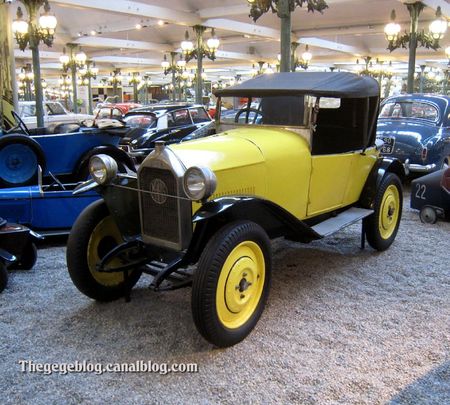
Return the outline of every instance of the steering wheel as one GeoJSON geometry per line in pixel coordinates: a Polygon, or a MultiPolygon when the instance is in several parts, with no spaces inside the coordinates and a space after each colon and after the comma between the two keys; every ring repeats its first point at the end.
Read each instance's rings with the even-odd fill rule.
{"type": "Polygon", "coordinates": [[[15,130],[19,129],[25,134],[29,136],[30,136],[30,134],[29,130],[24,122],[18,114],[14,111],[11,112],[17,124],[16,126],[10,129],[7,133],[11,133],[17,131],[15,130]]]}
{"type": "MultiPolygon", "coordinates": [[[[263,117],[263,115],[261,111],[254,108],[241,108],[237,113],[234,120],[236,122],[234,123],[239,123],[239,120],[242,114],[248,114],[248,121],[250,118],[250,114],[253,113],[254,113],[253,122],[250,123],[255,124],[257,120],[257,119],[259,115],[262,119],[263,117]]],[[[251,122],[246,122],[249,123],[251,122]]]]}

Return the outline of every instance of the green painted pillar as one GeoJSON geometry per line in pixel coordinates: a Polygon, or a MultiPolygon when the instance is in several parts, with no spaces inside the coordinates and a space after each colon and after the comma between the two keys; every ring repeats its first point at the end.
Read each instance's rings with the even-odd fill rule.
{"type": "Polygon", "coordinates": [[[281,57],[280,64],[280,72],[291,72],[291,13],[289,4],[289,0],[278,0],[278,15],[281,21],[280,53],[281,57]]]}
{"type": "Polygon", "coordinates": [[[196,48],[197,56],[197,67],[196,88],[195,92],[196,96],[196,104],[203,104],[203,81],[202,77],[203,69],[203,34],[205,30],[205,27],[199,26],[195,26],[194,29],[196,34],[197,44],[197,50],[196,48]]]}
{"type": "Polygon", "coordinates": [[[92,85],[92,78],[90,74],[88,76],[88,114],[93,115],[93,102],[92,85]]]}
{"type": "Polygon", "coordinates": [[[424,4],[420,2],[413,3],[407,4],[408,12],[409,10],[411,21],[410,30],[409,53],[408,70],[407,93],[414,93],[414,78],[416,63],[417,39],[418,24],[419,20],[419,16],[424,7],[424,4]]]}

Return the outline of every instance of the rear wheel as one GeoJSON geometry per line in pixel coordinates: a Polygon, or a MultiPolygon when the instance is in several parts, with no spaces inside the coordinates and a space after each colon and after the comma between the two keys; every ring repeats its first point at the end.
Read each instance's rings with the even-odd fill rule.
{"type": "Polygon", "coordinates": [[[422,223],[432,224],[436,223],[437,219],[437,213],[435,209],[433,207],[429,206],[425,206],[421,208],[419,215],[419,217],[422,223]]]}
{"type": "Polygon", "coordinates": [[[7,187],[14,187],[23,186],[29,184],[35,179],[39,164],[44,171],[45,169],[45,157],[41,147],[35,140],[24,135],[13,134],[0,137],[0,186],[7,187]]]}
{"type": "Polygon", "coordinates": [[[252,330],[258,321],[263,311],[268,296],[271,276],[271,255],[269,238],[263,229],[255,223],[242,221],[233,223],[219,230],[206,246],[201,256],[194,278],[192,292],[192,310],[195,323],[197,328],[204,338],[215,345],[221,347],[231,346],[243,340],[252,330]]]}
{"type": "Polygon", "coordinates": [[[3,262],[0,261],[0,293],[6,288],[8,280],[8,272],[6,266],[3,262]]]}
{"type": "MultiPolygon", "coordinates": [[[[99,301],[111,301],[126,295],[138,281],[142,272],[138,270],[130,270],[127,279],[123,272],[98,272],[97,267],[103,257],[114,248],[124,241],[114,219],[110,214],[104,201],[100,200],[88,206],[77,219],[70,233],[67,246],[67,264],[70,277],[77,288],[85,295],[99,301]]],[[[114,259],[111,263],[112,268],[123,264],[120,259],[114,259]]]]}
{"type": "Polygon", "coordinates": [[[375,197],[374,206],[374,213],[368,217],[364,219],[364,226],[368,242],[374,249],[381,251],[386,250],[393,243],[399,228],[402,211],[403,198],[401,182],[397,175],[391,173],[387,173],[382,180],[375,197]]]}

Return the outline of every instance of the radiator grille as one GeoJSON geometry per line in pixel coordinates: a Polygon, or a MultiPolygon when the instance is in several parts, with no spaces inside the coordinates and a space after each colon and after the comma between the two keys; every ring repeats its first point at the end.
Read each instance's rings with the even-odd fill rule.
{"type": "Polygon", "coordinates": [[[157,168],[146,167],[141,170],[139,182],[141,190],[153,192],[152,193],[144,192],[140,193],[142,220],[142,228],[144,235],[154,238],[176,243],[180,241],[178,202],[177,198],[169,196],[177,196],[177,183],[174,174],[170,171],[157,168]]]}

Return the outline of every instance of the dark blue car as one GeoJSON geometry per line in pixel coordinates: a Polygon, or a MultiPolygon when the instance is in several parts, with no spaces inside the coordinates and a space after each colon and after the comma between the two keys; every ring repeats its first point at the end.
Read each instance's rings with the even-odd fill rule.
{"type": "Polygon", "coordinates": [[[407,172],[414,173],[429,173],[449,166],[450,160],[450,96],[414,94],[412,95],[402,95],[390,97],[383,101],[378,120],[377,137],[384,142],[381,152],[383,156],[397,158],[404,164],[407,172]]]}

